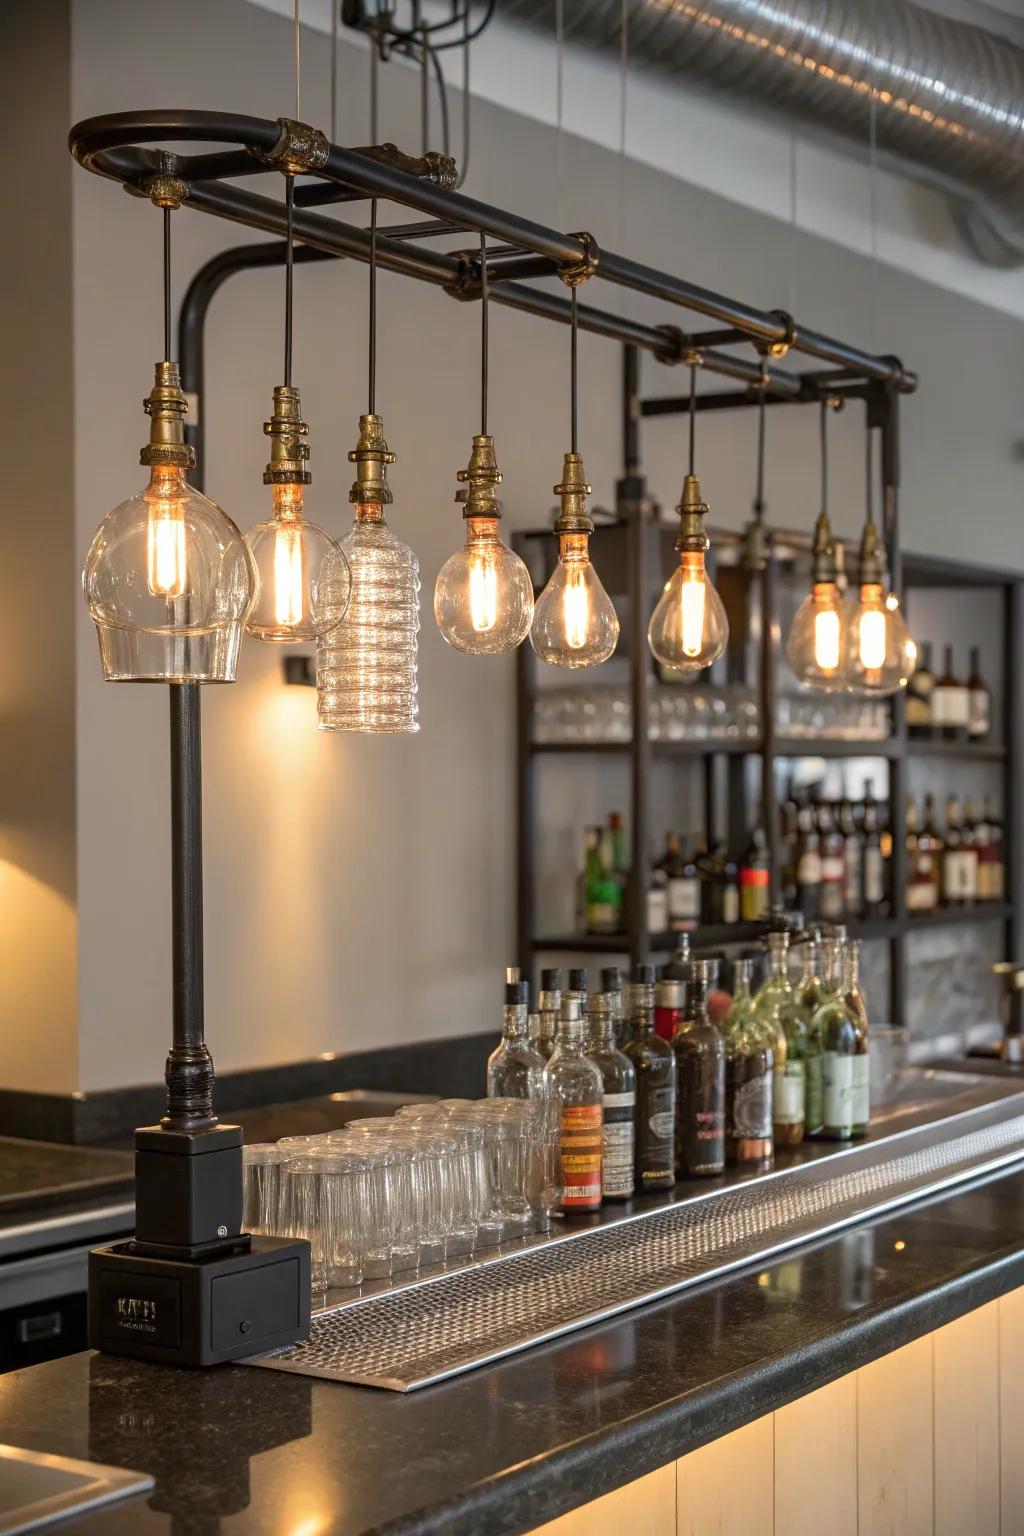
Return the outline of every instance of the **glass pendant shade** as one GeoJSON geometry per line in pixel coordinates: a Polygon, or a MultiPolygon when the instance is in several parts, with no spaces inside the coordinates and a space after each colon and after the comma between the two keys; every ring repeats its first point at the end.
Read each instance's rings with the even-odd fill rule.
{"type": "Polygon", "coordinates": [[[853,692],[882,695],[893,694],[906,685],[914,669],[917,649],[904,620],[895,594],[886,594],[880,582],[862,582],[856,601],[848,602],[849,621],[845,684],[853,692]]]}
{"type": "Polygon", "coordinates": [[[722,655],[728,642],[729,625],[720,596],[707,574],[704,552],[695,550],[682,550],[678,567],[666,584],[652,615],[648,628],[648,643],[655,658],[664,666],[683,672],[696,672],[710,665],[722,655]]]}
{"type": "Polygon", "coordinates": [[[620,626],[614,607],[591,562],[589,554],[589,535],[585,533],[560,534],[558,564],[536,604],[530,635],[533,648],[538,657],[548,664],[576,669],[601,664],[613,654],[618,640],[620,626]]]}
{"type": "Polygon", "coordinates": [[[179,464],[153,463],[148,487],[111,510],[95,534],[83,568],[83,589],[88,609],[97,629],[105,679],[109,681],[234,682],[242,628],[256,591],[256,576],[250,554],[238,528],[216,504],[189,485],[179,464]]]}
{"type": "Polygon", "coordinates": [[[282,643],[313,640],[341,622],[348,602],[346,585],[347,563],[335,538],[303,516],[303,486],[292,484],[273,485],[273,516],[248,530],[245,537],[258,573],[258,594],[245,626],[248,633],[261,640],[282,643]],[[331,598],[329,606],[324,602],[323,579],[326,569],[330,568],[331,598]]]}
{"type": "Polygon", "coordinates": [[[373,733],[413,733],[418,731],[417,664],[420,583],[417,557],[387,526],[381,504],[357,504],[353,527],[338,549],[325,563],[319,588],[324,612],[329,619],[340,610],[340,620],[318,636],[316,655],[319,730],[373,733]]]}
{"type": "Polygon", "coordinates": [[[471,517],[466,520],[466,543],[442,567],[435,585],[434,612],[437,625],[446,641],[456,649],[471,654],[496,654],[516,648],[528,635],[534,612],[533,584],[524,562],[499,539],[497,517],[471,517]]]}
{"type": "Polygon", "coordinates": [[[799,606],[790,629],[786,650],[789,664],[799,685],[827,692],[840,691],[846,688],[845,671],[849,617],[849,610],[835,581],[815,581],[811,592],[799,606]]]}

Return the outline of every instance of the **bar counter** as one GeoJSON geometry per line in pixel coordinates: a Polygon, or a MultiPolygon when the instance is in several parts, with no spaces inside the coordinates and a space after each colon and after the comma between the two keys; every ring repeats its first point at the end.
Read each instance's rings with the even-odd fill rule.
{"type": "Polygon", "coordinates": [[[404,1395],[235,1366],[194,1373],[84,1353],[0,1378],[0,1441],[150,1472],[156,1491],[66,1525],[84,1533],[242,1533],[263,1536],[511,1536],[554,1522],[559,1536],[602,1536],[626,1524],[647,1536],[681,1532],[786,1532],[855,1529],[859,1498],[862,1532],[997,1530],[1024,1512],[1024,1469],[1009,1451],[1024,1391],[1024,1163],[793,1252],[775,1262],[698,1288],[436,1386],[404,1395]],[[828,1477],[816,1478],[814,1466],[832,1448],[828,1477]],[[971,1512],[969,1525],[958,1524],[958,1498],[971,1512]]]}

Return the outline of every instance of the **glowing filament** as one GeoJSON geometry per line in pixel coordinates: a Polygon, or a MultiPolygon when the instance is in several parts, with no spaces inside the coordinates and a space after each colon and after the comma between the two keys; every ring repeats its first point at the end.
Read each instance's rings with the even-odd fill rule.
{"type": "Polygon", "coordinates": [[[564,635],[567,646],[574,650],[582,650],[587,643],[591,617],[589,589],[587,579],[589,563],[572,560],[565,563],[565,584],[562,598],[564,635]]]}
{"type": "Polygon", "coordinates": [[[859,630],[859,652],[861,664],[868,671],[879,670],[884,667],[886,658],[886,616],[883,610],[867,609],[860,615],[859,630]]]}
{"type": "Polygon", "coordinates": [[[814,653],[815,665],[822,672],[829,673],[838,670],[840,656],[840,617],[834,606],[816,610],[814,621],[814,653]]]}
{"type": "Polygon", "coordinates": [[[493,555],[490,550],[476,550],[474,554],[469,573],[469,599],[471,623],[475,632],[482,634],[492,632],[498,621],[498,576],[493,555]]]}
{"type": "Polygon", "coordinates": [[[696,657],[701,653],[704,641],[706,578],[704,558],[701,553],[687,552],[682,555],[681,563],[683,580],[680,589],[680,612],[682,652],[687,657],[696,657]]]}
{"type": "Polygon", "coordinates": [[[157,597],[174,598],[182,596],[186,589],[186,525],[181,509],[171,503],[156,505],[150,509],[147,533],[147,579],[150,592],[157,597]]]}
{"type": "Polygon", "coordinates": [[[287,627],[301,624],[304,614],[304,592],[301,525],[296,520],[291,526],[284,519],[275,532],[274,566],[275,620],[279,626],[287,627]]]}

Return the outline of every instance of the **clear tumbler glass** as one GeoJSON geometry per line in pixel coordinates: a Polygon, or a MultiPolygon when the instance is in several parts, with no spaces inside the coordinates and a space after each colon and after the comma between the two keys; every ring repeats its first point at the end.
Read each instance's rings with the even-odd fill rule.
{"type": "Polygon", "coordinates": [[[279,1209],[279,1187],[282,1153],[276,1144],[248,1144],[243,1147],[243,1231],[253,1234],[272,1235],[276,1234],[279,1209]]]}

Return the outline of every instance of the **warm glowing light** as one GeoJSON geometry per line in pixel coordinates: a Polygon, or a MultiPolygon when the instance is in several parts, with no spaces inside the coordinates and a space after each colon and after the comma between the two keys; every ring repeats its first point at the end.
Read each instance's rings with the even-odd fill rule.
{"type": "Polygon", "coordinates": [[[548,664],[577,668],[600,664],[614,653],[619,634],[619,623],[614,608],[590,560],[587,533],[560,534],[558,565],[537,602],[531,632],[531,642],[537,655],[548,664]]]}
{"type": "Polygon", "coordinates": [[[896,1252],[901,1252],[905,1250],[906,1246],[906,1242],[903,1240],[896,1240],[894,1243],[894,1248],[896,1252]]]}
{"type": "Polygon", "coordinates": [[[680,589],[680,622],[683,654],[689,657],[697,657],[700,653],[703,641],[706,589],[705,563],[703,554],[690,552],[684,554],[681,561],[682,571],[682,581],[680,589]]]}
{"type": "Polygon", "coordinates": [[[698,671],[712,664],[724,652],[728,639],[728,622],[721,599],[707,574],[703,551],[682,550],[677,568],[665,586],[648,625],[648,642],[654,656],[666,667],[689,672],[698,671]]]}
{"type": "Polygon", "coordinates": [[[144,495],[149,507],[147,534],[147,582],[151,595],[158,597],[175,598],[184,595],[187,585],[186,527],[183,498],[175,492],[181,477],[176,469],[163,470],[154,468],[151,484],[144,495]]]}
{"type": "Polygon", "coordinates": [[[886,655],[886,614],[878,609],[866,608],[860,615],[858,629],[858,639],[860,662],[866,671],[878,671],[885,665],[886,655]]]}
{"type": "Polygon", "coordinates": [[[841,638],[839,612],[833,607],[823,607],[816,610],[814,617],[814,655],[816,667],[825,672],[833,672],[839,667],[841,638]]]}
{"type": "Polygon", "coordinates": [[[498,577],[493,552],[488,549],[478,549],[474,551],[469,574],[469,597],[471,621],[476,633],[489,633],[494,629],[498,619],[498,577]]]}
{"type": "Polygon", "coordinates": [[[575,561],[566,564],[565,581],[562,599],[563,613],[563,630],[566,644],[573,650],[581,650],[587,643],[590,621],[590,601],[586,577],[587,572],[585,563],[575,561]]]}
{"type": "Polygon", "coordinates": [[[304,615],[304,588],[301,529],[296,521],[291,526],[283,518],[275,536],[274,561],[274,608],[277,625],[292,626],[302,623],[304,615]]]}

